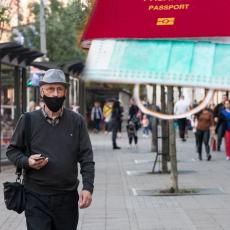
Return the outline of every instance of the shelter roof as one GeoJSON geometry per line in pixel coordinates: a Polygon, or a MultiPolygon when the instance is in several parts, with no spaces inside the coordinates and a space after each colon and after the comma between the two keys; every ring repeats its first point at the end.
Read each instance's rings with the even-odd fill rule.
{"type": "Polygon", "coordinates": [[[0,62],[8,65],[15,66],[26,67],[26,66],[31,64],[36,58],[41,57],[45,54],[41,53],[43,52],[32,50],[14,42],[8,42],[6,43],[0,43],[0,62]]]}
{"type": "Polygon", "coordinates": [[[35,67],[44,70],[53,69],[59,69],[63,70],[64,73],[68,75],[72,75],[77,74],[77,75],[81,73],[84,67],[84,64],[81,62],[66,63],[60,64],[49,62],[34,62],[30,64],[35,67]]]}

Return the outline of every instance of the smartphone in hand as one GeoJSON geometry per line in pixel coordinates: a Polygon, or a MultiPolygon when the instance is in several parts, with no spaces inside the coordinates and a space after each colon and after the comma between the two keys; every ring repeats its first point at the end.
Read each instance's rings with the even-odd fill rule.
{"type": "Polygon", "coordinates": [[[44,160],[45,160],[46,157],[43,155],[39,156],[39,157],[34,159],[35,161],[44,160]]]}

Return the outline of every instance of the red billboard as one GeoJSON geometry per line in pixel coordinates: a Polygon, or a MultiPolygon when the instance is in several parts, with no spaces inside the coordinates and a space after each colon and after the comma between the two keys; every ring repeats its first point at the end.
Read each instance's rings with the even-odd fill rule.
{"type": "Polygon", "coordinates": [[[170,0],[97,0],[93,11],[83,36],[83,40],[114,38],[119,39],[133,39],[137,38],[141,39],[160,38],[180,38],[203,37],[213,37],[230,36],[229,16],[230,14],[230,0],[170,0]]]}

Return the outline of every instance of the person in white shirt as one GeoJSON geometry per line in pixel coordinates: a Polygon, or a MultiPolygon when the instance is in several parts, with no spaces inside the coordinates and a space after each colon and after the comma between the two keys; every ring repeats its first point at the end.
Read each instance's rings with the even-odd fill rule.
{"type": "MultiPolygon", "coordinates": [[[[181,114],[185,113],[189,111],[189,107],[188,103],[184,100],[184,96],[182,95],[181,94],[179,101],[176,102],[174,108],[174,114],[181,114]]],[[[186,118],[182,118],[177,120],[179,131],[179,135],[182,141],[186,141],[185,136],[185,132],[186,128],[187,120],[186,118]]]]}

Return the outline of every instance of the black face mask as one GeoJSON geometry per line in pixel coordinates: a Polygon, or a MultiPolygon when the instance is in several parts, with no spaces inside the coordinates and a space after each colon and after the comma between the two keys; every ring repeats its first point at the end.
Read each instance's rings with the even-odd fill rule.
{"type": "Polygon", "coordinates": [[[57,112],[63,105],[64,99],[65,101],[65,96],[61,97],[48,97],[44,95],[43,98],[44,101],[48,108],[53,112],[57,112]]]}

